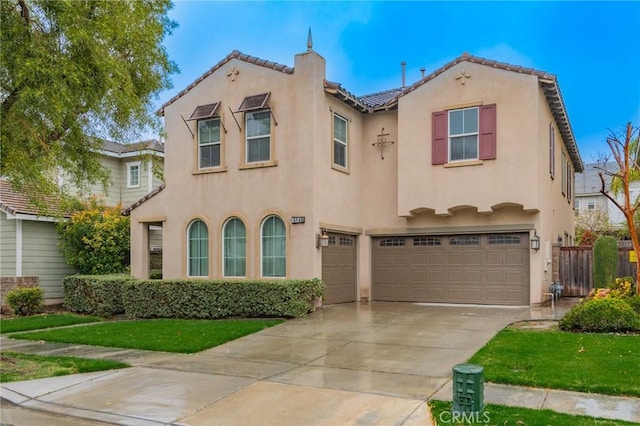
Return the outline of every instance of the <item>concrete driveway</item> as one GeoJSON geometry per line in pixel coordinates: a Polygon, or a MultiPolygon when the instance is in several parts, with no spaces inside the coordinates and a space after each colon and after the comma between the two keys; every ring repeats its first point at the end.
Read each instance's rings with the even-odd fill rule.
{"type": "Polygon", "coordinates": [[[334,304],[315,313],[194,355],[182,355],[70,345],[42,344],[2,338],[3,351],[13,349],[40,353],[97,357],[123,360],[135,366],[129,369],[4,384],[1,389],[1,397],[26,407],[99,421],[131,425],[185,424],[194,425],[257,425],[430,424],[426,400],[448,383],[453,365],[464,362],[502,328],[511,322],[539,317],[541,311],[533,309],[466,306],[440,306],[404,303],[334,304]]]}

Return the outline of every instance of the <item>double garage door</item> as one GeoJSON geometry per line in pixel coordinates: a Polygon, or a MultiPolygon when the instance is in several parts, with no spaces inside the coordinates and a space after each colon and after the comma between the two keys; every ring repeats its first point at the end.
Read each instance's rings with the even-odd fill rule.
{"type": "Polygon", "coordinates": [[[507,305],[529,305],[529,239],[526,233],[508,234],[429,236],[411,236],[375,238],[372,245],[372,299],[380,301],[401,301],[447,303],[461,303],[507,305]]]}

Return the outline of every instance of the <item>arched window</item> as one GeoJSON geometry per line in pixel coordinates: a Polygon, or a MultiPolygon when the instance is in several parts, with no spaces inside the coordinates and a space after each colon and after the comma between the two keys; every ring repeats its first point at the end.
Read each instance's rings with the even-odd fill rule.
{"type": "Polygon", "coordinates": [[[201,220],[195,220],[190,223],[187,232],[187,237],[188,241],[187,248],[188,276],[208,276],[208,262],[209,258],[208,251],[208,229],[205,223],[201,220]]]}
{"type": "Polygon", "coordinates": [[[223,275],[226,277],[242,277],[246,276],[246,231],[244,223],[236,217],[232,217],[226,221],[223,227],[223,275]]]}
{"type": "Polygon", "coordinates": [[[261,228],[261,263],[262,277],[286,277],[286,230],[283,220],[276,216],[269,216],[263,222],[261,228]]]}

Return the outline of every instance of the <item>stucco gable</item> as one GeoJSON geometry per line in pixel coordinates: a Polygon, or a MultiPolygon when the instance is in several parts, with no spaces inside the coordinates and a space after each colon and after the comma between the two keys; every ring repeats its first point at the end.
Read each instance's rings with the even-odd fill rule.
{"type": "Polygon", "coordinates": [[[287,74],[293,74],[294,69],[285,65],[280,64],[242,53],[237,50],[233,50],[231,53],[212,67],[184,89],[161,106],[156,114],[163,117],[165,108],[173,103],[190,91],[202,81],[225,65],[230,61],[234,59],[242,61],[277,71],[287,74]]]}
{"type": "Polygon", "coordinates": [[[463,54],[420,80],[412,85],[405,88],[394,97],[388,100],[384,106],[388,109],[392,108],[400,98],[414,91],[459,64],[465,62],[472,63],[496,69],[537,77],[539,85],[544,94],[547,103],[556,123],[573,164],[576,172],[582,172],[584,167],[575,139],[557,79],[554,74],[528,67],[520,66],[463,53],[463,54]]]}
{"type": "Polygon", "coordinates": [[[167,184],[163,183],[153,190],[127,208],[122,210],[122,215],[127,216],[131,215],[131,211],[138,207],[147,201],[152,198],[165,189],[166,185],[167,184]]]}

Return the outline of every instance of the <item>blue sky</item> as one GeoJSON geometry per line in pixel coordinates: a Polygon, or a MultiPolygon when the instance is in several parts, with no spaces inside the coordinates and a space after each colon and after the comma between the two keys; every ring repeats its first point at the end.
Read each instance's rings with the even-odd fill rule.
{"type": "Polygon", "coordinates": [[[407,61],[407,83],[411,84],[420,78],[420,67],[426,67],[427,74],[466,52],[479,56],[543,70],[557,75],[574,132],[584,162],[592,162],[598,154],[608,152],[605,140],[610,130],[621,130],[629,120],[640,126],[640,2],[363,2],[359,1],[347,2],[225,2],[176,0],[170,15],[180,26],[163,42],[169,55],[182,71],[172,77],[174,88],[160,94],[157,103],[158,107],[201,75],[235,49],[247,54],[292,66],[294,54],[306,51],[307,29],[312,28],[314,50],[327,59],[327,79],[338,82],[357,96],[401,86],[401,61],[407,61]]]}

